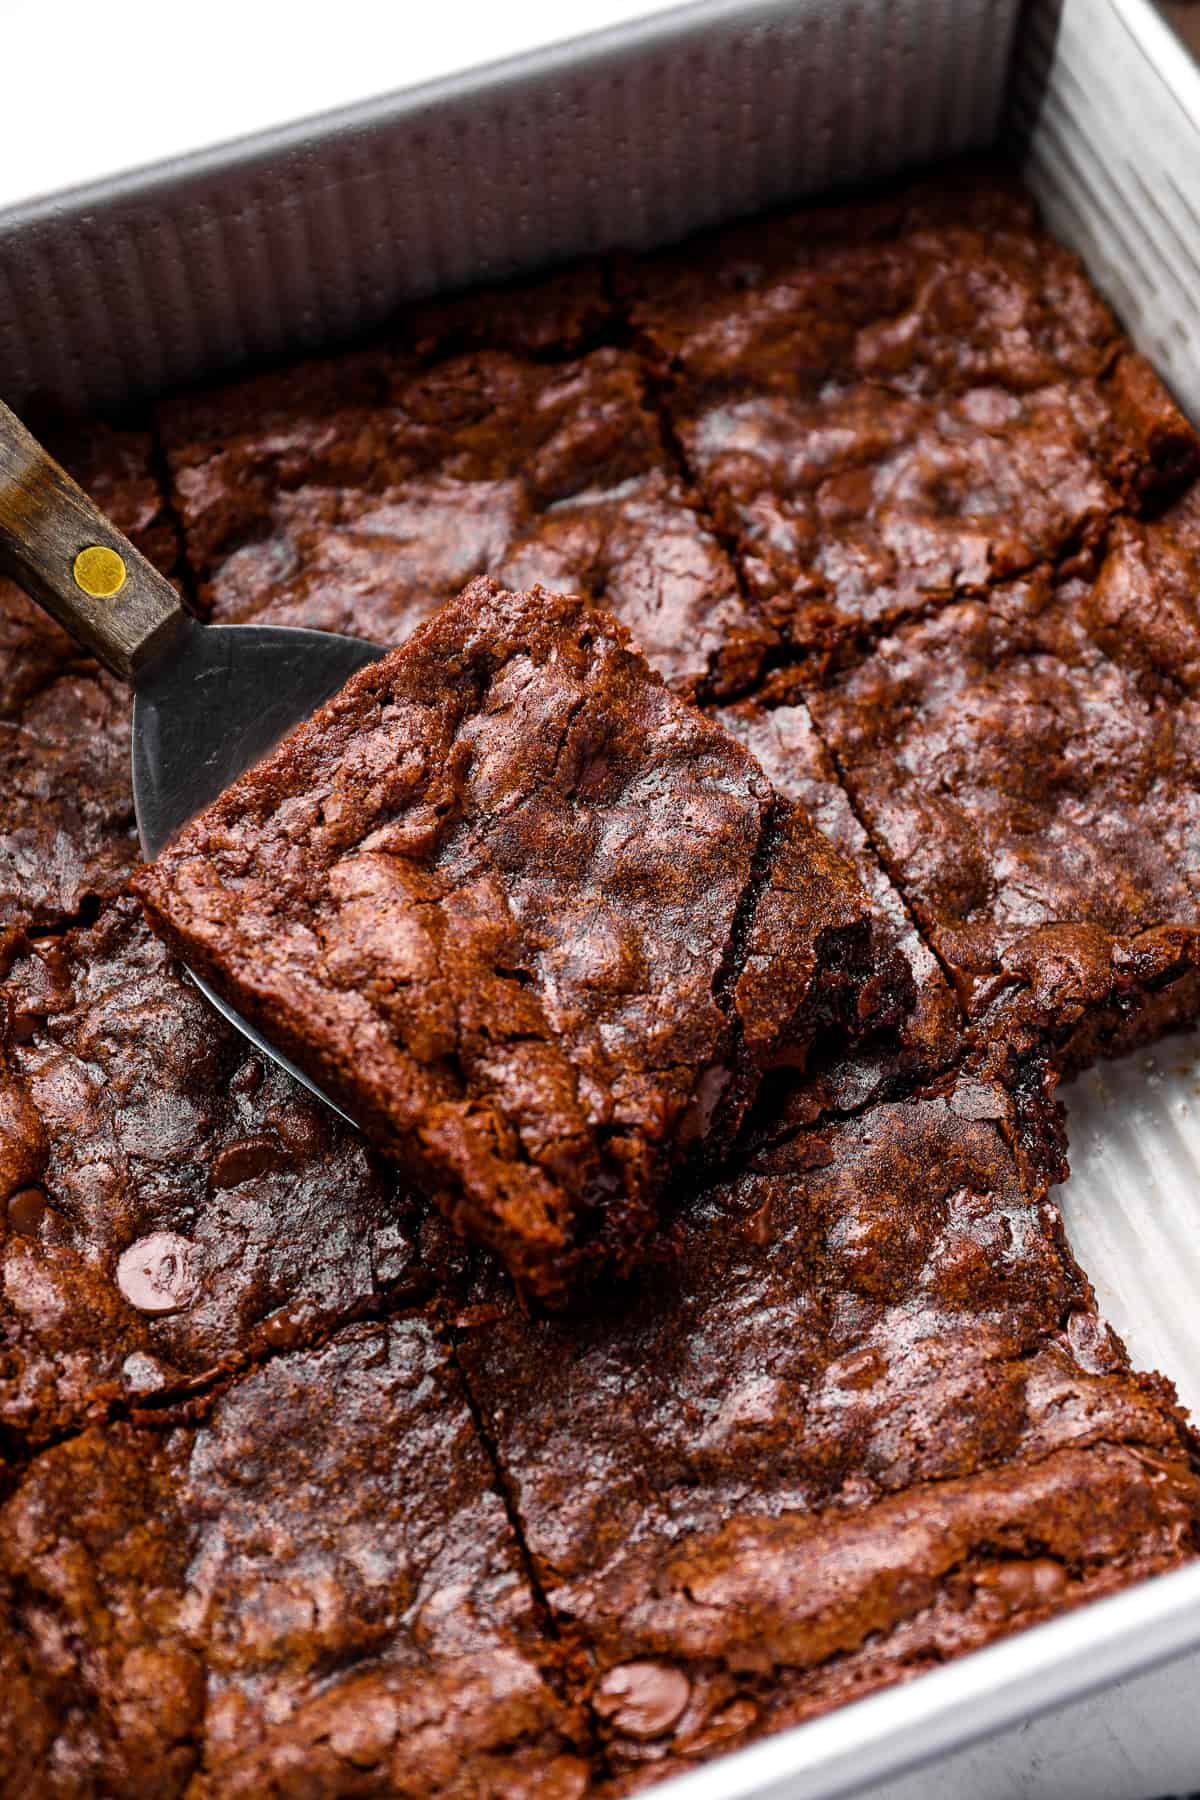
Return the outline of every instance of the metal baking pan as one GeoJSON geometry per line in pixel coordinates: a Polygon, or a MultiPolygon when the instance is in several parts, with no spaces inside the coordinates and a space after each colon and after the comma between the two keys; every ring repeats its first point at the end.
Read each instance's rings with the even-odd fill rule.
{"type": "MultiPolygon", "coordinates": [[[[218,146],[198,142],[187,154],[96,184],[0,204],[0,391],[17,404],[39,393],[70,407],[109,407],[205,372],[344,338],[385,318],[402,300],[608,248],[664,243],[706,223],[999,141],[1019,155],[1053,230],[1076,249],[1185,406],[1200,419],[1200,70],[1148,0],[704,0],[526,53],[218,146]]],[[[1143,1800],[1200,1786],[1200,1564],[1147,1583],[704,1767],[660,1789],[664,1800],[828,1800],[858,1793],[893,1800],[1143,1800]]],[[[1184,1039],[1082,1078],[1070,1096],[1073,1179],[1060,1196],[1069,1232],[1105,1309],[1139,1362],[1165,1370],[1200,1414],[1200,1051],[1184,1039]]]]}

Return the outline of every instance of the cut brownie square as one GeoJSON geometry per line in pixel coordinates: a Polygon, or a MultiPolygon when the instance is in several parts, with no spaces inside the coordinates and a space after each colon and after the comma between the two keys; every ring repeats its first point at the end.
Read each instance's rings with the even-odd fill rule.
{"type": "Polygon", "coordinates": [[[666,452],[636,358],[609,348],[556,366],[493,349],[433,362],[382,350],[309,364],[170,403],[160,412],[175,494],[202,600],[219,621],[259,620],[340,630],[393,646],[472,577],[487,573],[514,587],[542,580],[602,602],[628,625],[656,668],[681,692],[732,692],[753,681],[775,637],[742,601],[732,567],[666,452]]]}
{"type": "Polygon", "coordinates": [[[682,1207],[674,1257],[588,1318],[531,1320],[493,1273],[463,1292],[455,1328],[461,1365],[491,1434],[536,1574],[564,1637],[580,1647],[593,1719],[611,1768],[634,1786],[836,1706],[1188,1558],[1200,1543],[1200,1484],[1193,1442],[1162,1380],[1132,1374],[1064,1243],[1057,1208],[1021,1175],[1020,1116],[1003,1090],[965,1078],[796,1136],[682,1207]]]}
{"type": "Polygon", "coordinates": [[[1200,718],[1190,697],[1149,682],[1135,658],[1126,666],[1106,653],[1087,628],[1094,588],[1082,578],[1057,581],[1046,571],[897,630],[810,698],[812,709],[893,877],[978,1025],[1016,1032],[1018,1019],[1048,1034],[1064,1067],[1079,1066],[1104,1050],[1114,1053],[1193,1018],[1200,1009],[1200,718]]]}
{"type": "Polygon", "coordinates": [[[95,926],[29,942],[12,940],[0,969],[0,1445],[38,1444],[111,1405],[193,1387],[255,1356],[318,1337],[332,1325],[380,1302],[427,1290],[417,1243],[421,1215],[363,1141],[217,1016],[147,928],[135,902],[126,897],[103,909],[95,926]]]}
{"type": "Polygon", "coordinates": [[[908,393],[938,393],[999,384],[1030,392],[1059,380],[1095,378],[1107,366],[1120,334],[1111,313],[1092,287],[1078,259],[1038,228],[1034,202],[1010,170],[993,162],[966,159],[927,178],[906,181],[889,193],[811,205],[781,216],[760,217],[708,232],[672,249],[627,262],[617,275],[618,294],[644,347],[698,396],[737,382],[781,393],[817,393],[832,376],[866,378],[908,393]]]}
{"type": "MultiPolygon", "coordinates": [[[[883,627],[934,604],[986,590],[993,581],[1094,544],[1117,509],[1134,497],[1118,480],[1118,469],[1135,464],[1141,419],[1126,420],[1117,400],[1126,358],[1113,376],[1015,394],[996,386],[932,400],[888,392],[871,383],[825,388],[817,399],[738,396],[678,425],[690,466],[734,541],[751,591],[799,650],[825,650],[867,628],[883,627]]],[[[1158,416],[1177,420],[1171,444],[1192,443],[1192,432],[1160,389],[1158,416]]]]}
{"type": "Polygon", "coordinates": [[[522,1560],[454,1368],[429,1319],[419,1312],[342,1333],[323,1348],[275,1357],[222,1392],[199,1420],[167,1411],[149,1429],[122,1422],[75,1436],[34,1459],[0,1509],[0,1766],[30,1775],[25,1793],[262,1796],[489,1796],[496,1800],[579,1800],[590,1779],[571,1710],[556,1696],[557,1650],[544,1641],[522,1560]]]}
{"type": "Polygon", "coordinates": [[[498,579],[515,590],[540,585],[555,591],[579,591],[617,615],[652,666],[677,690],[685,694],[731,694],[751,687],[762,671],[765,651],[774,638],[746,608],[725,553],[707,528],[698,529],[695,511],[680,504],[682,491],[677,475],[660,467],[608,491],[588,491],[558,502],[508,545],[495,570],[498,579]]]}
{"type": "Polygon", "coordinates": [[[950,1067],[962,1050],[961,1016],[955,995],[936,958],[924,943],[853,810],[801,695],[794,673],[780,670],[761,689],[758,697],[716,710],[712,715],[753,753],[779,796],[800,806],[855,870],[874,906],[880,943],[893,943],[914,971],[915,1004],[898,1025],[808,1064],[800,1080],[772,1090],[772,1106],[791,1124],[828,1108],[849,1111],[950,1067]]]}
{"type": "MultiPolygon", "coordinates": [[[[135,863],[137,854],[129,771],[129,696],[123,686],[104,673],[37,607],[12,584],[0,578],[0,928],[50,924],[77,911],[89,899],[114,893],[135,863]]],[[[153,467],[150,435],[89,423],[43,431],[56,455],[138,547],[166,574],[175,567],[176,543],[153,467]]]]}
{"type": "Polygon", "coordinates": [[[750,593],[796,649],[829,652],[849,638],[989,586],[1042,560],[1066,559],[1097,540],[1117,509],[1165,497],[1196,467],[1200,444],[1145,361],[1132,353],[1073,257],[1038,229],[1028,202],[994,179],[970,189],[915,190],[906,201],[813,211],[720,234],[706,247],[651,262],[626,277],[633,321],[663,365],[668,410],[692,474],[738,557],[750,593]]]}
{"type": "Polygon", "coordinates": [[[818,1032],[893,1021],[911,997],[911,974],[894,949],[876,947],[869,901],[851,870],[800,812],[778,804],[758,765],[727,733],[668,692],[613,619],[574,597],[509,593],[480,580],[381,662],[373,664],[179,836],[136,884],[156,928],[415,1174],[454,1220],[492,1245],[533,1292],[559,1298],[582,1263],[633,1260],[651,1235],[658,1192],[685,1145],[717,1154],[732,1136],[766,1066],[783,1055],[797,1064],[818,1032]]]}

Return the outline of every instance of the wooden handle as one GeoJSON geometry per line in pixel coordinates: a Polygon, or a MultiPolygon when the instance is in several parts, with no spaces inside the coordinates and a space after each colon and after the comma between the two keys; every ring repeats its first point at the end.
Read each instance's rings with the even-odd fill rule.
{"type": "Polygon", "coordinates": [[[115,675],[131,683],[139,670],[165,647],[187,617],[173,588],[97,508],[0,401],[0,573],[7,574],[115,675]]]}

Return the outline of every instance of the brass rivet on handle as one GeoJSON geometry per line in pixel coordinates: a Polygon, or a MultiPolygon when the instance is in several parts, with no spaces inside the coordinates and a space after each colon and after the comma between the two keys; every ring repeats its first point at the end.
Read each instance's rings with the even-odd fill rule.
{"type": "Polygon", "coordinates": [[[109,599],[115,597],[125,584],[127,573],[125,562],[117,552],[107,546],[95,545],[81,549],[74,562],[73,573],[76,584],[86,595],[98,599],[109,599]]]}

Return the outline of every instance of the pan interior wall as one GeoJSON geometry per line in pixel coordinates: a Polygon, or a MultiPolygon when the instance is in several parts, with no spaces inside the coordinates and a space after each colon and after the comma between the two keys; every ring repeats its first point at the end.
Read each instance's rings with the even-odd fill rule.
{"type": "Polygon", "coordinates": [[[407,299],[619,246],[650,247],[714,222],[993,142],[1002,117],[1019,0],[761,0],[754,4],[708,1],[338,115],[0,217],[0,367],[6,399],[18,408],[35,392],[77,409],[111,407],[204,373],[353,336],[407,299]]]}

